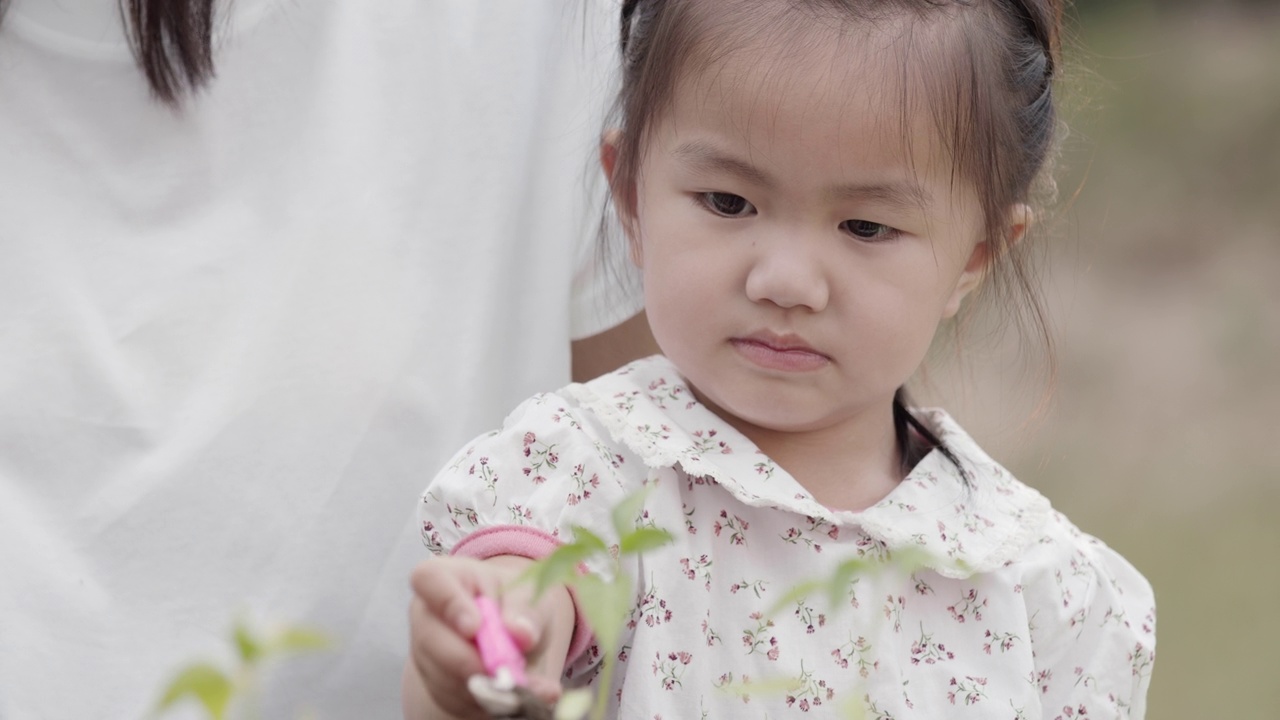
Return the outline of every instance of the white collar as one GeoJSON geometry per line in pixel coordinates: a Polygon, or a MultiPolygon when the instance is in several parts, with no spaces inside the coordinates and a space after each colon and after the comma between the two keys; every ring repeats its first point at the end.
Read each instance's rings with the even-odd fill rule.
{"type": "Polygon", "coordinates": [[[837,528],[859,528],[874,541],[859,546],[858,555],[879,556],[887,552],[908,551],[923,557],[926,566],[952,578],[991,571],[1013,560],[1038,536],[1051,511],[1048,501],[995,462],[941,409],[916,411],[969,470],[970,481],[938,450],[931,451],[888,496],[863,512],[833,511],[818,503],[796,480],[764,454],[753,442],[697,401],[676,368],[663,356],[652,356],[585,384],[569,386],[568,393],[603,422],[615,441],[624,444],[649,467],[679,467],[694,481],[713,481],[747,506],[779,509],[826,522],[837,528]]]}

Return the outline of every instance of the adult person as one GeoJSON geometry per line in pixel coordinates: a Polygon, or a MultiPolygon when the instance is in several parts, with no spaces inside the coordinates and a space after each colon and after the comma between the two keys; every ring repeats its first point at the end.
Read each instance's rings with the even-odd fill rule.
{"type": "Polygon", "coordinates": [[[570,377],[570,336],[580,377],[644,353],[643,319],[616,324],[638,309],[634,300],[594,292],[591,211],[584,186],[596,145],[617,14],[588,0],[307,0],[9,0],[0,29],[0,641],[0,718],[141,717],[149,711],[164,680],[186,661],[225,655],[235,617],[316,625],[339,641],[338,650],[289,664],[266,690],[268,717],[291,717],[304,704],[326,719],[396,717],[405,647],[408,570],[422,553],[411,512],[420,487],[450,451],[532,391],[557,387],[570,377]]]}

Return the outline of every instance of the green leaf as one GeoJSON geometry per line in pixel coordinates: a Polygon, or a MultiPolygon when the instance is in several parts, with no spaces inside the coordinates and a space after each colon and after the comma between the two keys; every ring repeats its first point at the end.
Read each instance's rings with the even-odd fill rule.
{"type": "Polygon", "coordinates": [[[253,665],[260,659],[263,653],[263,648],[260,642],[242,622],[237,622],[233,631],[234,641],[241,661],[246,665],[253,665]]]}
{"type": "Polygon", "coordinates": [[[651,486],[646,486],[621,501],[612,511],[612,523],[620,539],[636,530],[636,521],[642,510],[646,499],[651,490],[651,486]]]}
{"type": "Polygon", "coordinates": [[[629,533],[622,536],[620,542],[620,553],[624,555],[639,554],[671,543],[674,539],[672,534],[665,530],[649,527],[635,529],[629,533]]]}
{"type": "Polygon", "coordinates": [[[769,618],[775,617],[781,610],[806,599],[812,594],[821,592],[826,589],[826,580],[811,580],[802,582],[790,588],[770,607],[765,616],[769,618]]]}
{"type": "Polygon", "coordinates": [[[157,713],[164,712],[183,699],[192,699],[198,701],[206,710],[213,720],[222,720],[233,693],[233,684],[230,678],[220,669],[210,664],[203,663],[190,666],[182,671],[170,682],[156,708],[157,713]]]}
{"type": "Polygon", "coordinates": [[[264,652],[273,655],[313,652],[329,649],[332,645],[330,638],[320,631],[310,628],[298,626],[290,626],[284,628],[272,636],[265,644],[264,652]]]}
{"type": "Polygon", "coordinates": [[[855,558],[846,560],[839,564],[829,580],[827,586],[827,590],[829,607],[833,609],[839,606],[844,599],[844,594],[855,577],[879,566],[860,559],[855,558]]]}
{"type": "Polygon", "coordinates": [[[619,576],[611,582],[606,582],[596,575],[583,575],[576,578],[572,584],[577,594],[580,606],[604,654],[609,658],[616,651],[621,634],[624,617],[631,608],[634,599],[630,581],[626,576],[619,576]]]}
{"type": "Polygon", "coordinates": [[[554,720],[580,720],[585,717],[592,707],[592,694],[589,688],[578,688],[564,693],[556,704],[554,712],[554,720]]]}
{"type": "Polygon", "coordinates": [[[804,688],[805,683],[802,679],[795,677],[777,677],[751,681],[746,683],[733,680],[731,675],[729,682],[716,686],[719,691],[740,697],[751,695],[760,696],[780,696],[796,692],[804,688]]]}
{"type": "Polygon", "coordinates": [[[571,528],[573,533],[575,545],[580,545],[588,549],[590,554],[600,553],[604,554],[608,554],[608,546],[601,538],[591,531],[586,528],[576,525],[571,528]]]}
{"type": "Polygon", "coordinates": [[[580,543],[570,543],[561,546],[545,557],[533,563],[522,575],[521,579],[530,578],[535,582],[535,595],[541,595],[549,586],[569,583],[579,576],[578,565],[592,555],[592,549],[580,543]]]}

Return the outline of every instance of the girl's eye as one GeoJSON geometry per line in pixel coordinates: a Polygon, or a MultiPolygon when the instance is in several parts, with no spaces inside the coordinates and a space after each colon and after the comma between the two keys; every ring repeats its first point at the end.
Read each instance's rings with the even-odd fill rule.
{"type": "Polygon", "coordinates": [[[735,218],[750,215],[755,209],[753,205],[743,197],[731,193],[715,192],[706,192],[701,194],[701,202],[714,213],[726,217],[735,218]]]}
{"type": "Polygon", "coordinates": [[[894,239],[899,235],[899,231],[887,225],[870,221],[853,219],[841,222],[841,229],[862,240],[877,241],[894,239]]]}

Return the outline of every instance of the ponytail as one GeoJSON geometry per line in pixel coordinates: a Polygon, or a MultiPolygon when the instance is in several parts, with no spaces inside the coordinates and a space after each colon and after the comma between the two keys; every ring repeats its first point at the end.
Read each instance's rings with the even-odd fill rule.
{"type": "Polygon", "coordinates": [[[900,388],[894,393],[893,404],[893,416],[896,439],[900,454],[903,474],[907,474],[917,464],[932,450],[937,450],[958,470],[965,484],[970,484],[972,478],[955,453],[930,429],[909,410],[905,388],[900,388]]]}

